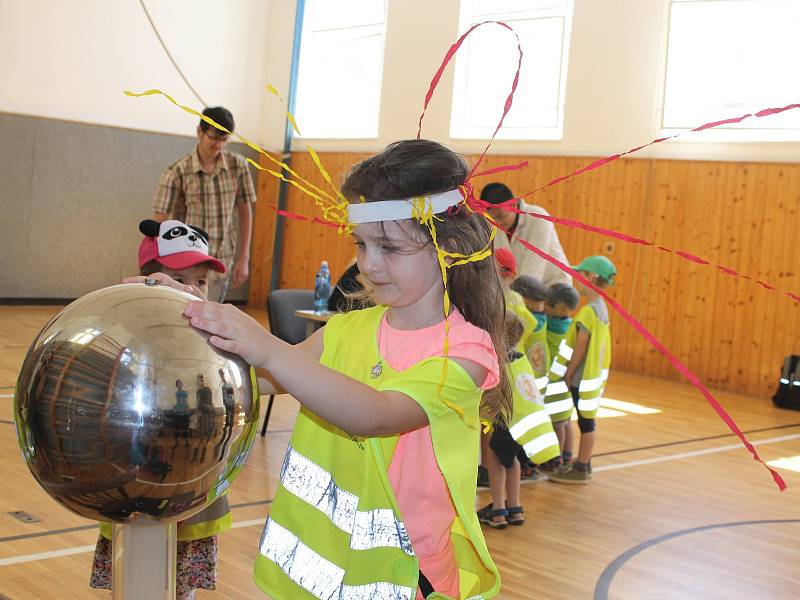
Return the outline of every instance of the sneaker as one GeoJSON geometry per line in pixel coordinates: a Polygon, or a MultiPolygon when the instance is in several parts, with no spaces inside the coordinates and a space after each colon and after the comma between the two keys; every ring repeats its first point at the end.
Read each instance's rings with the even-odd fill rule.
{"type": "Polygon", "coordinates": [[[562,466],[560,457],[557,457],[539,465],[539,471],[550,473],[551,472],[557,472],[562,466]]]}
{"type": "Polygon", "coordinates": [[[484,487],[488,488],[490,486],[489,479],[489,474],[488,469],[480,465],[479,464],[477,475],[477,487],[484,487]]]}
{"type": "Polygon", "coordinates": [[[526,464],[521,467],[521,474],[520,476],[521,480],[525,480],[532,481],[537,480],[539,472],[536,466],[531,463],[526,464]]]}
{"type": "Polygon", "coordinates": [[[491,503],[477,511],[478,518],[480,522],[486,524],[495,529],[504,529],[509,525],[505,518],[508,516],[508,510],[504,508],[497,510],[493,510],[493,504],[491,503]],[[495,520],[496,517],[504,517],[502,521],[495,520]]]}
{"type": "Polygon", "coordinates": [[[557,483],[574,484],[588,484],[592,476],[590,470],[581,470],[574,468],[572,468],[564,472],[553,472],[549,474],[549,480],[557,483]]]}

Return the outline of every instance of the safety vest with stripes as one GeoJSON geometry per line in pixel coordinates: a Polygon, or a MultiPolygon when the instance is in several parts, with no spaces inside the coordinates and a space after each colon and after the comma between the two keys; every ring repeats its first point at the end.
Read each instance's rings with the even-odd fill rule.
{"type": "MultiPolygon", "coordinates": [[[[365,438],[354,436],[330,424],[305,408],[301,408],[280,474],[281,481],[261,538],[253,576],[257,585],[275,599],[414,599],[418,585],[419,565],[387,474],[399,436],[365,438]]],[[[480,425],[479,414],[481,391],[458,364],[440,357],[428,358],[399,373],[383,362],[378,377],[371,376],[380,359],[376,336],[385,308],[379,306],[334,317],[324,328],[324,349],[319,362],[376,389],[400,391],[416,400],[428,416],[433,448],[439,468],[446,482],[457,514],[450,531],[459,573],[461,598],[491,598],[499,591],[499,575],[486,546],[474,508],[480,425]]]]}
{"type": "Polygon", "coordinates": [[[590,334],[588,346],[583,361],[583,369],[578,388],[578,411],[583,418],[590,419],[595,417],[608,377],[611,357],[611,348],[610,329],[608,324],[599,319],[594,309],[588,303],[579,310],[563,341],[558,354],[551,367],[550,380],[547,393],[555,396],[566,391],[572,401],[567,382],[563,378],[577,338],[578,324],[582,325],[590,334]]]}
{"type": "Polygon", "coordinates": [[[538,323],[525,304],[522,296],[517,292],[510,289],[505,289],[506,310],[516,315],[522,323],[523,327],[523,335],[515,347],[517,351],[527,355],[532,346],[534,333],[538,323]]]}
{"type": "Polygon", "coordinates": [[[567,365],[572,355],[572,348],[566,341],[567,333],[562,338],[553,356],[548,376],[548,382],[545,394],[545,405],[552,422],[559,423],[569,420],[573,409],[573,399],[567,383],[563,379],[567,365]]]}
{"type": "Polygon", "coordinates": [[[537,388],[541,396],[544,397],[548,381],[548,375],[550,363],[550,356],[547,343],[547,327],[545,322],[540,327],[532,332],[529,339],[529,347],[526,351],[527,357],[531,365],[536,381],[537,388]]]}
{"type": "Polygon", "coordinates": [[[513,390],[513,417],[509,427],[509,431],[514,440],[521,445],[529,459],[535,464],[542,464],[560,455],[559,444],[542,397],[537,389],[532,366],[525,356],[519,355],[519,357],[506,364],[505,368],[513,390]]]}

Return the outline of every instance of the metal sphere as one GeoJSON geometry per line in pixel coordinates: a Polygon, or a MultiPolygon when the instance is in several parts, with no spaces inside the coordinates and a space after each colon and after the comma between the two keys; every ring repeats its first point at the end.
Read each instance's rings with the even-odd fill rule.
{"type": "Polygon", "coordinates": [[[253,442],[258,423],[259,405],[254,371],[238,357],[219,351],[206,342],[209,336],[191,327],[182,313],[191,295],[169,288],[132,284],[113,286],[90,293],[67,306],[42,329],[28,351],[17,384],[15,396],[15,418],[22,455],[35,478],[52,497],[71,510],[90,519],[130,524],[142,519],[170,521],[188,517],[210,504],[226,490],[243,464],[253,442]]]}

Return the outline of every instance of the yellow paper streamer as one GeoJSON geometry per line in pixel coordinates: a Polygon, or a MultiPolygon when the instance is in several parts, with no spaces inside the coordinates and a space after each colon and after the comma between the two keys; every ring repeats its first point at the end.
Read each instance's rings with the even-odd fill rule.
{"type": "MultiPolygon", "coordinates": [[[[267,173],[293,186],[312,199],[322,212],[323,219],[340,224],[338,232],[350,232],[352,226],[347,219],[347,206],[349,202],[334,183],[315,150],[306,144],[306,148],[322,178],[333,191],[332,195],[303,178],[285,163],[274,158],[258,144],[236,133],[230,131],[202,113],[188,106],[181,104],[168,94],[158,89],[152,89],[142,92],[123,91],[125,95],[136,98],[157,95],[163,96],[175,106],[197,117],[217,129],[235,137],[292,176],[287,178],[283,172],[275,171],[262,166],[250,158],[246,161],[259,170],[267,173]]],[[[443,220],[434,214],[431,201],[426,197],[417,197],[412,200],[412,217],[427,227],[435,249],[444,287],[443,306],[445,317],[445,333],[443,351],[444,358],[442,374],[437,390],[437,394],[444,404],[464,418],[464,409],[442,396],[448,369],[449,343],[449,315],[451,303],[447,286],[447,269],[489,258],[492,253],[492,243],[496,235],[497,229],[496,223],[489,218],[493,225],[490,240],[484,248],[471,254],[465,254],[446,251],[439,246],[435,226],[435,220],[443,220]]],[[[294,130],[300,135],[300,131],[292,114],[286,110],[286,115],[294,130]]],[[[266,90],[283,102],[283,98],[273,86],[268,84],[266,90]]],[[[468,192],[462,185],[460,188],[464,197],[463,203],[467,210],[474,212],[466,201],[468,192]]],[[[481,418],[484,433],[488,433],[492,427],[492,423],[481,418]]]]}

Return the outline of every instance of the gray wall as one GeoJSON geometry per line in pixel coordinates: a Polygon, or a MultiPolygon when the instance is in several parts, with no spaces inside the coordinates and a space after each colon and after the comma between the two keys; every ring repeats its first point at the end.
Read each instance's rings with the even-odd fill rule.
{"type": "MultiPolygon", "coordinates": [[[[162,170],[194,146],[194,138],[129,130],[111,127],[0,113],[0,237],[3,247],[0,253],[0,298],[76,298],[88,292],[117,282],[124,276],[138,273],[136,258],[141,235],[138,231],[139,221],[152,215],[151,199],[162,170]]],[[[242,145],[234,144],[232,150],[253,156],[253,152],[242,145]]],[[[246,298],[246,290],[236,290],[229,299],[246,298]]]]}

